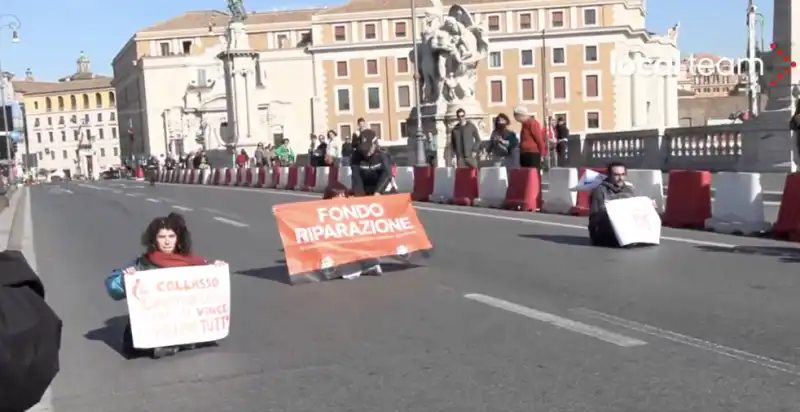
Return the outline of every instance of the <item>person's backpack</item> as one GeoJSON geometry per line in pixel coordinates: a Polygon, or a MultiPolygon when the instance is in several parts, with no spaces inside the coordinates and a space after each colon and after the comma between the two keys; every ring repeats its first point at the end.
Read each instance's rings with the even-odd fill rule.
{"type": "Polygon", "coordinates": [[[0,411],[25,411],[36,405],[40,400],[59,370],[59,352],[61,344],[62,321],[44,300],[45,292],[42,283],[20,251],[0,251],[0,400],[0,411]]]}

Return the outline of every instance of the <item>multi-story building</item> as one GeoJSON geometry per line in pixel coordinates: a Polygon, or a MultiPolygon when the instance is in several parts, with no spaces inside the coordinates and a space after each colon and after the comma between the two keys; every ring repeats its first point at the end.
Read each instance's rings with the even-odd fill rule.
{"type": "MultiPolygon", "coordinates": [[[[660,37],[645,30],[645,0],[551,0],[545,1],[467,0],[459,2],[482,24],[491,48],[488,57],[479,67],[476,94],[488,116],[511,111],[520,103],[541,116],[557,115],[566,118],[572,131],[601,131],[678,125],[677,76],[620,75],[615,72],[615,62],[637,55],[669,62],[677,61],[676,30],[660,37]]],[[[405,143],[408,132],[405,122],[414,103],[414,66],[409,55],[412,44],[411,14],[407,0],[357,1],[326,9],[249,13],[246,22],[250,46],[257,51],[256,90],[252,98],[259,108],[260,141],[271,142],[273,138],[290,137],[296,151],[305,152],[308,134],[336,130],[341,135],[352,133],[358,118],[363,117],[388,145],[405,143]]],[[[134,131],[129,148],[123,140],[123,153],[162,153],[217,145],[213,135],[226,124],[222,65],[217,56],[225,47],[224,35],[229,16],[219,12],[191,12],[136,33],[114,60],[114,85],[118,91],[121,123],[134,131]]],[[[421,21],[427,12],[447,13],[428,1],[418,1],[418,17],[421,21]]]]}
{"type": "Polygon", "coordinates": [[[738,64],[735,59],[726,58],[710,54],[687,55],[682,61],[679,79],[679,89],[690,93],[683,93],[680,98],[721,97],[730,96],[741,90],[747,78],[746,74],[741,74],[734,66],[738,64]]]}
{"type": "Polygon", "coordinates": [[[61,170],[70,175],[81,175],[98,177],[102,170],[120,165],[119,134],[117,126],[116,96],[109,77],[97,75],[92,72],[89,59],[82,52],[78,59],[76,72],[55,82],[34,81],[31,71],[24,80],[13,81],[16,90],[23,94],[25,113],[27,151],[36,158],[40,170],[61,170]]]}

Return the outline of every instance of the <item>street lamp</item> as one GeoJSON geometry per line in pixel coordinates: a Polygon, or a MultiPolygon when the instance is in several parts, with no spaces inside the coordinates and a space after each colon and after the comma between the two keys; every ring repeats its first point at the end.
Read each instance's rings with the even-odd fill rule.
{"type": "Polygon", "coordinates": [[[412,42],[415,71],[413,79],[414,79],[416,114],[415,152],[415,166],[427,166],[425,153],[423,125],[422,120],[422,107],[420,95],[420,90],[419,49],[418,45],[417,20],[415,0],[410,0],[411,14],[412,42]]]}
{"type": "MultiPolygon", "coordinates": [[[[10,170],[13,161],[11,158],[11,150],[10,133],[8,125],[7,111],[6,108],[8,103],[5,96],[6,78],[5,73],[2,68],[2,60],[0,57],[0,76],[3,76],[0,80],[0,101],[2,101],[2,115],[4,138],[6,141],[6,153],[9,170],[9,178],[11,177],[10,170]]],[[[18,43],[20,40],[18,32],[21,25],[21,21],[16,15],[10,14],[0,14],[0,33],[4,29],[10,29],[12,32],[12,43],[18,43]]]]}

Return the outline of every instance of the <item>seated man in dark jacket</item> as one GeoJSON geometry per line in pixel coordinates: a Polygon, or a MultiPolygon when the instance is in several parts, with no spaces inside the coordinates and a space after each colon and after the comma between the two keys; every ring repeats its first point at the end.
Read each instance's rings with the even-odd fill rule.
{"type": "Polygon", "coordinates": [[[629,198],[634,197],[633,187],[626,183],[627,169],[624,164],[617,162],[613,162],[608,165],[606,179],[597,187],[591,192],[590,201],[589,231],[591,243],[596,246],[615,247],[619,247],[619,244],[607,213],[606,208],[606,203],[613,200],[629,198]]]}
{"type": "Polygon", "coordinates": [[[351,166],[352,174],[351,179],[353,196],[368,196],[385,193],[391,185],[393,176],[393,170],[391,158],[388,154],[378,148],[376,134],[371,130],[368,129],[361,132],[360,139],[357,149],[353,153],[351,159],[351,166]]]}

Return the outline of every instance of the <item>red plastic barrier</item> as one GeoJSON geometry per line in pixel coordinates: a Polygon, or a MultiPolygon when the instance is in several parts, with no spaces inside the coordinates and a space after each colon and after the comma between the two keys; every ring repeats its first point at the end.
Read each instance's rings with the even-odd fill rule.
{"type": "Polygon", "coordinates": [[[304,178],[302,190],[305,191],[313,191],[315,187],[316,183],[316,173],[317,167],[306,166],[304,169],[304,178]]]}
{"type": "Polygon", "coordinates": [[[508,186],[505,199],[503,205],[504,209],[527,211],[536,212],[541,206],[541,179],[539,169],[531,168],[514,168],[508,170],[508,186]]]}
{"type": "Polygon", "coordinates": [[[256,181],[255,187],[260,188],[262,188],[266,186],[266,168],[261,166],[258,170],[257,183],[256,181]]]}
{"type": "Polygon", "coordinates": [[[188,184],[190,181],[191,180],[192,172],[191,170],[187,170],[185,171],[184,172],[182,182],[184,184],[188,184]]]}
{"type": "MultiPolygon", "coordinates": [[[[588,216],[590,209],[590,192],[586,191],[577,191],[577,197],[576,206],[570,210],[570,214],[580,216],[588,216]]],[[[594,167],[588,168],[579,168],[579,180],[583,177],[586,171],[590,169],[603,174],[607,173],[606,168],[594,167]]]]}
{"type": "Polygon", "coordinates": [[[275,188],[279,186],[281,175],[281,167],[276,165],[277,166],[273,166],[272,173],[272,178],[270,183],[268,187],[273,188],[275,188]]]}
{"type": "Polygon", "coordinates": [[[706,219],[711,218],[712,206],[711,173],[708,171],[676,170],[669,173],[667,196],[663,224],[668,227],[700,229],[704,228],[706,219]]]}
{"type": "Polygon", "coordinates": [[[417,201],[429,201],[434,188],[434,169],[429,166],[422,166],[420,167],[414,167],[414,174],[413,188],[411,196],[412,200],[417,201]]]}
{"type": "Polygon", "coordinates": [[[396,177],[397,173],[397,167],[398,166],[394,165],[392,167],[392,176],[395,177],[396,177]]]}
{"type": "Polygon", "coordinates": [[[142,167],[140,165],[136,170],[136,178],[139,179],[143,179],[144,177],[144,171],[142,167]]]}
{"type": "Polygon", "coordinates": [[[213,184],[211,185],[219,185],[221,176],[220,169],[214,169],[214,170],[211,183],[213,184]]]}
{"type": "Polygon", "coordinates": [[[201,171],[197,169],[193,169],[191,174],[191,178],[189,182],[187,183],[192,184],[196,184],[194,183],[198,181],[198,176],[201,172],[201,171]]]}
{"type": "Polygon", "coordinates": [[[223,185],[230,185],[231,181],[232,183],[233,175],[233,169],[229,168],[228,167],[225,171],[225,179],[223,183],[223,185]]]}
{"type": "Polygon", "coordinates": [[[780,239],[786,239],[794,241],[800,241],[800,172],[795,172],[787,176],[777,219],[773,227],[773,235],[780,239]]]}
{"type": "Polygon", "coordinates": [[[451,203],[456,205],[469,206],[473,204],[474,199],[478,197],[478,168],[462,167],[455,170],[454,189],[453,198],[451,199],[451,203]]]}
{"type": "Polygon", "coordinates": [[[295,190],[294,189],[297,184],[298,180],[298,167],[294,166],[289,168],[289,172],[287,177],[287,181],[285,189],[291,190],[295,190]]]}
{"type": "Polygon", "coordinates": [[[252,168],[247,168],[246,174],[245,185],[248,186],[252,186],[253,182],[253,177],[252,168]]]}
{"type": "Polygon", "coordinates": [[[339,174],[339,167],[330,167],[330,172],[328,178],[328,186],[330,186],[338,182],[339,174]]]}

